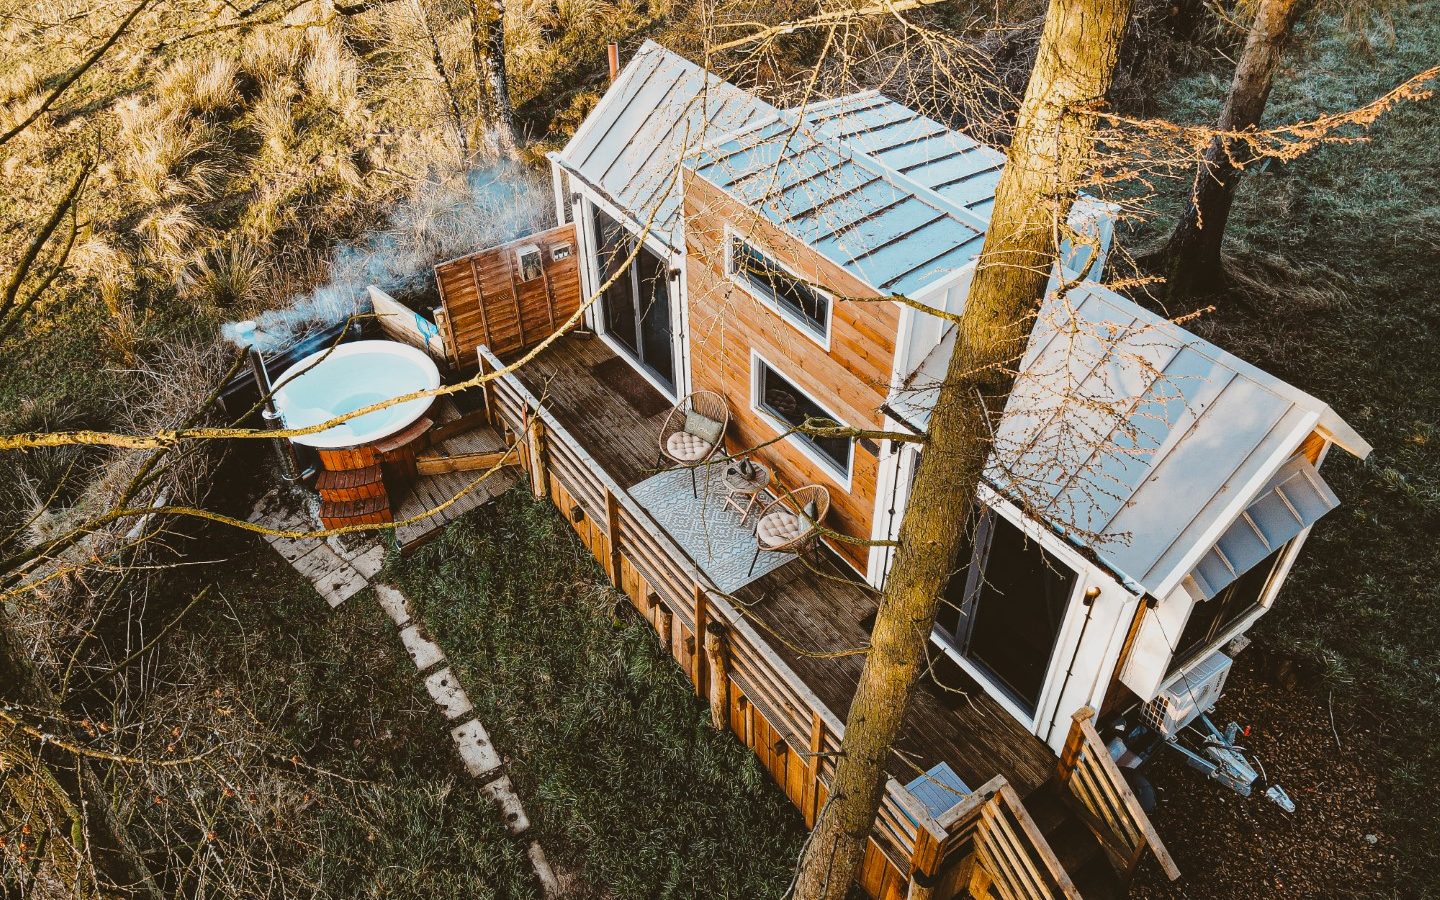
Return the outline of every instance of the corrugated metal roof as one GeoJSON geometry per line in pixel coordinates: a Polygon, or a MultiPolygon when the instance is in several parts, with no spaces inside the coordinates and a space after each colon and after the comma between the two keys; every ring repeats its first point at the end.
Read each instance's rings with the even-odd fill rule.
{"type": "Polygon", "coordinates": [[[910,180],[890,162],[919,170],[943,184],[943,167],[927,167],[930,162],[974,157],[984,163],[966,164],[963,172],[979,167],[997,170],[1004,156],[872,92],[796,111],[778,111],[771,119],[721,139],[684,162],[693,171],[881,293],[912,294],[971,262],[981,249],[989,206],[985,191],[993,201],[993,181],[983,176],[949,186],[954,197],[930,192],[927,184],[910,180]]]}
{"type": "MultiPolygon", "coordinates": [[[[1034,330],[1006,411],[997,428],[987,478],[995,488],[1096,554],[1111,569],[1152,595],[1168,593],[1198,564],[1195,552],[1221,528],[1232,522],[1312,429],[1322,426],[1363,456],[1369,449],[1329,407],[1099,285],[1087,282],[1048,302],[1034,330]]],[[[953,327],[888,402],[898,416],[923,431],[954,347],[953,327]]],[[[1306,526],[1324,512],[1309,510],[1306,526]]]]}
{"type": "Polygon", "coordinates": [[[677,171],[680,156],[707,141],[775,115],[775,108],[648,40],[630,61],[579,130],[557,157],[561,164],[591,183],[640,224],[650,223],[652,232],[675,249],[681,248],[680,185],[677,171]]]}

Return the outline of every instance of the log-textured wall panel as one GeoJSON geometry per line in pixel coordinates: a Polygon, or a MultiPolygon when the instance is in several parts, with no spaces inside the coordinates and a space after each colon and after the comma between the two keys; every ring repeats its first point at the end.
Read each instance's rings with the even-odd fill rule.
{"type": "Polygon", "coordinates": [[[447,345],[453,349],[452,363],[465,368],[476,366],[475,347],[485,345],[498,355],[518,351],[538,344],[577,311],[582,300],[578,249],[573,222],[437,265],[436,276],[447,319],[447,345]],[[515,250],[531,244],[541,248],[542,267],[536,278],[524,279],[517,266],[515,250]],[[569,252],[563,259],[554,259],[555,250],[568,246],[569,252]]]}
{"type": "MultiPolygon", "coordinates": [[[[777,371],[851,427],[880,429],[894,357],[900,310],[893,301],[856,299],[876,297],[873,290],[777,228],[758,220],[754,213],[687,171],[685,194],[687,264],[686,269],[693,387],[724,394],[732,412],[731,450],[744,450],[776,439],[775,423],[752,410],[752,349],[767,359],[777,371]],[[723,268],[726,224],[735,227],[793,271],[833,293],[830,347],[828,351],[727,277],[723,268]]],[[[848,492],[828,468],[818,465],[787,440],[770,444],[756,454],[772,465],[786,489],[810,483],[824,485],[833,495],[828,527],[862,540],[871,537],[878,459],[860,441],[854,444],[851,483],[848,492]]],[[[863,572],[867,564],[868,547],[835,541],[834,549],[863,572]]]]}

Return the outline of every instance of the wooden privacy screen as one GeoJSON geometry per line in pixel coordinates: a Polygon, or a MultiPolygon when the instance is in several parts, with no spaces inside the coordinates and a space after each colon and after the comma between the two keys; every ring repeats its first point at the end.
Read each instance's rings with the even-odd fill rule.
{"type": "Polygon", "coordinates": [[[534,346],[561,326],[579,307],[581,301],[578,250],[573,222],[437,265],[435,269],[444,312],[440,325],[452,366],[467,368],[476,365],[475,349],[483,345],[499,356],[534,346]]]}

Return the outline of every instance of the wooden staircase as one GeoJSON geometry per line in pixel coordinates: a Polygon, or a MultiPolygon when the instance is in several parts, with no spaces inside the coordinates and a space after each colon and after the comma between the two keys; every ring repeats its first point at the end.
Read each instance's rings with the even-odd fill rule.
{"type": "MultiPolygon", "coordinates": [[[[975,875],[968,882],[969,895],[977,898],[1006,897],[1040,900],[1056,897],[1108,900],[1125,897],[1142,856],[1152,853],[1167,876],[1175,880],[1180,874],[1092,723],[1094,712],[1087,708],[1076,712],[1054,775],[1045,784],[1022,799],[1011,793],[1010,824],[999,822],[999,807],[977,818],[975,875]],[[1028,816],[1032,829],[1019,821],[1028,816]]],[[[979,689],[949,657],[936,653],[931,660],[936,691],[979,689]]],[[[993,785],[987,785],[975,791],[983,797],[993,785]]]]}
{"type": "Polygon", "coordinates": [[[1025,807],[1035,821],[1045,839],[1085,900],[1112,900],[1126,896],[1126,884],[1112,866],[1099,841],[1076,813],[1067,789],[1057,776],[1023,800],[1025,807]]]}

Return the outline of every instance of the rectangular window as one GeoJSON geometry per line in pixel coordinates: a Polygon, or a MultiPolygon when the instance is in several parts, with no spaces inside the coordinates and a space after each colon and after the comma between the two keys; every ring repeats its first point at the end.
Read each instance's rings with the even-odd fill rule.
{"type": "MultiPolygon", "coordinates": [[[[757,356],[754,358],[757,407],[787,426],[798,427],[806,423],[807,418],[825,420],[840,425],[839,420],[757,356]]],[[[808,449],[815,451],[813,455],[844,479],[849,479],[853,446],[850,438],[827,438],[796,432],[792,436],[808,449]]]]}
{"type": "Polygon", "coordinates": [[[1217,640],[1244,618],[1259,608],[1260,600],[1291,543],[1287,542],[1209,600],[1198,602],[1192,609],[1179,637],[1172,659],[1169,675],[1173,675],[1195,660],[1217,640]]]}
{"type": "Polygon", "coordinates": [[[1035,713],[1078,576],[1076,572],[993,509],[982,509],[972,524],[966,526],[960,559],[965,565],[950,577],[935,623],[960,653],[990,676],[990,681],[1030,716],[1035,713]]]}
{"type": "Polygon", "coordinates": [[[739,236],[731,234],[727,262],[728,274],[745,284],[750,290],[798,326],[822,341],[827,339],[829,326],[830,298],[789,272],[739,236]]]}

